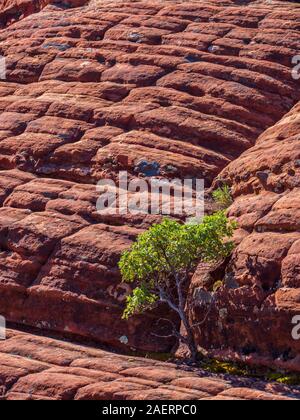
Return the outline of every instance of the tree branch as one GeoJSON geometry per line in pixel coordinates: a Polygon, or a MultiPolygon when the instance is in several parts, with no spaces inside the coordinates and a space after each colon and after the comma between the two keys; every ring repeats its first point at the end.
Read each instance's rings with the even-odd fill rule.
{"type": "Polygon", "coordinates": [[[173,303],[167,295],[166,293],[160,285],[157,285],[159,292],[161,302],[163,302],[167,303],[170,307],[172,309],[180,316],[180,311],[178,307],[173,303]]]}
{"type": "Polygon", "coordinates": [[[203,320],[198,323],[192,325],[191,327],[193,328],[203,325],[206,321],[211,311],[213,304],[215,301],[215,297],[213,296],[208,309],[206,314],[203,320]]]}
{"type": "Polygon", "coordinates": [[[161,319],[157,320],[157,324],[161,321],[165,321],[171,324],[172,328],[172,333],[167,335],[162,335],[154,333],[151,333],[151,335],[153,335],[159,338],[170,338],[175,336],[177,338],[184,343],[187,344],[187,342],[186,338],[179,333],[176,329],[174,322],[166,318],[159,318],[161,319]]]}

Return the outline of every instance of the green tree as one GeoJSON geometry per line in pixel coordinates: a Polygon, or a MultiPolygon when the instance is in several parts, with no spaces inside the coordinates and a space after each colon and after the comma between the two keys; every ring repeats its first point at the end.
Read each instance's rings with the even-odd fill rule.
{"type": "Polygon", "coordinates": [[[197,357],[197,347],[194,339],[193,328],[190,324],[185,310],[186,296],[185,290],[191,275],[199,261],[208,262],[218,261],[230,255],[233,249],[233,242],[228,239],[232,237],[235,228],[235,224],[227,218],[224,212],[220,211],[213,215],[204,217],[202,224],[196,223],[183,224],[174,220],[164,219],[162,223],[153,225],[150,229],[140,235],[130,249],[123,254],[119,263],[123,281],[138,284],[132,294],[127,299],[127,305],[123,315],[124,320],[132,316],[153,308],[160,302],[167,303],[171,309],[178,314],[186,330],[186,336],[181,335],[176,329],[174,325],[172,334],[188,346],[193,360],[197,357]]]}

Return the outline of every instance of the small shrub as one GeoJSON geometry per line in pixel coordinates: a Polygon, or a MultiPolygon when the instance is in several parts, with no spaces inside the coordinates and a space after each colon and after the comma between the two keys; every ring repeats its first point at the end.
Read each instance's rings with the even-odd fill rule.
{"type": "Polygon", "coordinates": [[[262,366],[251,366],[244,363],[240,362],[223,361],[215,359],[206,359],[202,361],[201,366],[203,369],[213,373],[220,374],[229,374],[235,376],[256,378],[261,380],[275,382],[291,386],[300,386],[300,375],[298,374],[286,372],[280,372],[266,368],[262,366]]]}
{"type": "Polygon", "coordinates": [[[212,291],[215,292],[217,292],[223,285],[224,284],[222,280],[217,280],[219,281],[216,281],[213,285],[212,291]]]}
{"type": "Polygon", "coordinates": [[[233,202],[231,194],[231,190],[229,186],[227,185],[223,185],[225,186],[220,187],[214,191],[213,190],[212,196],[214,200],[220,207],[220,208],[225,209],[229,207],[233,202]]]}

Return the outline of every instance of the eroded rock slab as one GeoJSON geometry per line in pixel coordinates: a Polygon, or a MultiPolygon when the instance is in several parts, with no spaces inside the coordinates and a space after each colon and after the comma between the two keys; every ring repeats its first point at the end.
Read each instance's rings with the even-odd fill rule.
{"type": "Polygon", "coordinates": [[[153,360],[115,354],[85,346],[8,329],[8,340],[0,342],[0,387],[2,400],[149,400],[153,399],[166,400],[170,399],[195,400],[300,400],[300,391],[279,384],[248,380],[236,377],[218,378],[203,371],[169,363],[164,363],[153,360]]]}
{"type": "MultiPolygon", "coordinates": [[[[158,218],[144,215],[100,216],[96,210],[97,194],[95,183],[102,178],[115,179],[119,171],[126,170],[130,176],[144,176],[142,165],[154,165],[157,177],[204,178],[207,188],[228,164],[254,145],[258,137],[282,118],[300,99],[299,83],[291,77],[291,58],[299,52],[299,10],[287,3],[272,5],[265,1],[242,4],[235,1],[140,1],[136,2],[90,1],[37,2],[5,1],[1,9],[0,53],[7,61],[7,79],[0,83],[0,310],[9,320],[51,330],[78,334],[110,344],[147,351],[171,351],[175,342],[155,338],[151,333],[161,312],[124,323],[120,318],[128,289],[120,284],[117,262],[122,251],[129,246],[138,234],[158,218]]],[[[292,287],[297,251],[295,245],[288,258],[285,251],[297,240],[298,230],[287,226],[297,212],[293,210],[289,221],[284,214],[288,205],[283,196],[281,202],[276,199],[285,189],[281,186],[279,191],[274,189],[260,205],[252,204],[253,212],[246,211],[244,222],[252,233],[253,223],[260,223],[256,230],[268,228],[269,232],[262,244],[254,233],[248,240],[257,248],[270,276],[264,286],[270,287],[284,260],[285,283],[292,287]],[[267,221],[263,217],[275,200],[277,205],[267,221]],[[288,231],[284,236],[278,231],[279,225],[288,231]],[[271,244],[278,239],[278,249],[274,251],[271,244]]],[[[266,139],[272,132],[254,147],[265,147],[263,157],[255,157],[257,165],[264,160],[274,160],[273,142],[266,139]]],[[[290,139],[279,152],[284,162],[297,152],[290,139]]],[[[253,278],[243,275],[243,258],[237,255],[237,263],[242,283],[249,286],[253,278]]],[[[275,297],[289,307],[290,291],[275,297]]],[[[280,174],[276,172],[266,181],[278,185],[280,174]]],[[[295,176],[281,182],[297,183],[295,176]]]]}

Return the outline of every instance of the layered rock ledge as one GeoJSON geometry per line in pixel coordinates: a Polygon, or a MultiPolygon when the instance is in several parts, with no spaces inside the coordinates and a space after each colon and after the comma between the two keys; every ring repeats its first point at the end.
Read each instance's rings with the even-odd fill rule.
{"type": "Polygon", "coordinates": [[[0,382],[1,399],[12,400],[168,400],[299,400],[300,392],[279,384],[256,381],[235,377],[222,378],[213,376],[195,369],[180,367],[170,363],[164,363],[148,359],[120,355],[58,340],[34,335],[9,329],[7,340],[0,343],[0,357],[1,361],[0,382]]]}
{"type": "MultiPolygon", "coordinates": [[[[239,227],[236,233],[236,241],[238,245],[223,275],[223,285],[214,296],[214,303],[205,323],[198,332],[198,341],[214,355],[246,361],[252,363],[300,371],[300,342],[292,333],[296,323],[292,320],[300,315],[300,233],[299,229],[300,187],[300,147],[299,138],[300,107],[299,104],[276,125],[268,130],[257,140],[256,145],[231,164],[221,173],[218,181],[232,186],[234,203],[229,210],[229,216],[238,221],[239,227]]],[[[197,296],[203,289],[208,290],[204,283],[209,270],[199,269],[191,283],[191,296],[197,296]]],[[[192,320],[197,320],[204,315],[205,307],[197,305],[197,297],[190,308],[192,320]]]]}
{"type": "Polygon", "coordinates": [[[0,54],[6,58],[8,78],[0,83],[0,311],[8,320],[44,329],[77,334],[115,346],[150,351],[170,351],[175,343],[171,340],[157,340],[151,333],[160,314],[150,314],[127,323],[119,321],[128,289],[121,285],[117,265],[120,254],[155,217],[102,217],[96,211],[97,192],[94,184],[101,178],[115,178],[119,170],[126,170],[132,175],[143,175],[140,163],[157,163],[157,175],[173,178],[204,178],[208,188],[222,170],[250,148],[249,169],[242,165],[243,157],[224,170],[235,186],[237,200],[231,211],[232,215],[239,216],[238,202],[250,192],[252,214],[248,203],[240,206],[245,214],[241,227],[244,239],[236,252],[234,274],[240,287],[234,287],[234,294],[241,294],[241,303],[260,312],[263,301],[268,307],[264,324],[254,312],[256,329],[250,333],[252,317],[241,334],[241,322],[237,322],[238,332],[233,339],[229,322],[225,331],[213,330],[215,323],[208,324],[210,337],[203,340],[209,348],[224,342],[236,349],[240,338],[246,343],[253,338],[263,353],[276,351],[292,360],[300,345],[288,341],[290,318],[299,308],[299,283],[294,273],[297,262],[298,223],[294,225],[298,201],[291,199],[296,210],[291,210],[287,194],[296,195],[297,170],[289,163],[297,153],[297,143],[292,139],[285,142],[278,161],[287,171],[281,182],[281,167],[265,177],[263,161],[272,166],[274,140],[268,140],[273,127],[300,99],[299,82],[291,77],[291,60],[300,50],[300,10],[290,3],[246,2],[241,6],[239,1],[147,1],[109,2],[96,0],[89,3],[41,2],[42,8],[31,10],[32,2],[6,2],[0,13],[4,28],[0,32],[0,54]],[[248,173],[274,187],[267,188],[234,179],[239,171],[248,173]],[[29,4],[29,9],[20,9],[19,21],[4,20],[10,7],[20,7],[29,4]],[[255,274],[245,273],[244,263],[249,247],[253,260],[255,274]],[[286,287],[272,293],[282,271],[286,287]],[[261,336],[268,337],[271,347],[259,342],[261,336]],[[262,289],[252,291],[252,282],[262,289]],[[281,190],[274,189],[279,181],[281,190]],[[292,213],[288,221],[286,210],[292,213]]]}

